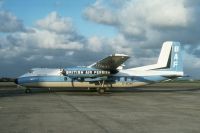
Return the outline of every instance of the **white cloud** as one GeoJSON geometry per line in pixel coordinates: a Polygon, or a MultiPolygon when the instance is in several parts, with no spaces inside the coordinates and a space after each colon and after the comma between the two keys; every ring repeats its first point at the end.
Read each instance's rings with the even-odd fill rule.
{"type": "Polygon", "coordinates": [[[177,27],[181,26],[184,27],[187,25],[189,18],[188,20],[187,12],[187,8],[185,8],[184,4],[184,0],[175,0],[177,1],[171,0],[151,0],[153,1],[145,0],[137,0],[133,2],[125,9],[125,13],[129,13],[129,15],[131,11],[135,13],[134,14],[133,16],[137,17],[138,16],[142,18],[147,23],[154,26],[169,27],[177,27]]]}
{"type": "Polygon", "coordinates": [[[37,26],[40,28],[51,31],[59,33],[69,33],[74,32],[75,29],[74,29],[71,19],[66,17],[62,17],[56,12],[51,12],[50,14],[43,19],[37,21],[37,26]]]}
{"type": "Polygon", "coordinates": [[[4,21],[0,21],[6,26],[0,28],[0,32],[9,32],[0,37],[0,58],[2,62],[0,66],[7,61],[12,62],[16,67],[22,65],[27,68],[34,64],[36,66],[56,67],[58,64],[63,67],[71,65],[88,65],[93,62],[113,53],[122,53],[130,55],[132,58],[127,63],[129,67],[150,64],[156,62],[161,46],[164,41],[171,40],[182,42],[184,45],[189,47],[185,56],[186,60],[186,73],[200,76],[197,73],[200,66],[198,59],[200,51],[198,46],[200,42],[199,36],[200,32],[199,24],[200,2],[189,1],[185,0],[134,0],[112,0],[108,1],[102,0],[97,0],[95,3],[87,7],[84,11],[85,18],[94,22],[115,27],[119,32],[116,36],[105,38],[107,37],[96,36],[86,37],[79,34],[73,24],[70,18],[61,16],[56,12],[51,12],[44,18],[37,21],[35,26],[31,27],[33,32],[24,32],[24,27],[22,22],[17,17],[10,13],[4,12],[0,17],[4,21]],[[6,19],[10,20],[7,24],[3,23],[6,19]],[[50,65],[52,66],[46,66],[46,64],[50,65]],[[21,60],[22,64],[19,63],[21,60]]]}
{"type": "Polygon", "coordinates": [[[160,45],[163,41],[170,40],[180,41],[184,43],[194,43],[198,44],[199,40],[198,34],[200,34],[199,22],[200,18],[199,19],[198,15],[200,11],[199,7],[200,3],[198,2],[183,0],[176,0],[178,1],[170,0],[129,0],[125,1],[119,0],[116,2],[109,2],[101,0],[101,1],[97,0],[96,2],[87,8],[86,7],[85,13],[88,9],[92,8],[92,15],[88,13],[83,14],[90,20],[101,24],[105,24],[110,25],[118,29],[120,35],[121,33],[128,40],[126,41],[134,42],[130,47],[134,48],[136,45],[140,45],[143,47],[154,47],[160,45]],[[111,20],[108,24],[107,21],[108,20],[105,14],[109,13],[111,17],[108,18],[115,18],[111,20]],[[118,4],[116,9],[116,4],[111,5],[112,3],[121,3],[121,6],[118,4]],[[103,9],[103,13],[97,9],[103,9]]]}
{"type": "Polygon", "coordinates": [[[34,61],[32,60],[36,59],[36,56],[32,55],[28,57],[25,57],[25,60],[30,61],[34,61]]]}
{"type": "Polygon", "coordinates": [[[84,16],[88,19],[94,20],[95,22],[100,23],[111,25],[115,24],[117,18],[116,18],[114,13],[108,8],[104,7],[104,5],[102,5],[101,0],[97,0],[95,3],[85,9],[84,14],[84,16]]]}
{"type": "Polygon", "coordinates": [[[73,40],[75,41],[67,40],[67,38],[68,38],[66,34],[57,34],[53,32],[45,30],[41,30],[35,29],[35,32],[33,33],[22,33],[19,35],[21,39],[22,37],[24,41],[25,46],[26,45],[30,44],[32,45],[31,47],[41,48],[50,49],[64,49],[77,50],[82,48],[83,47],[81,43],[82,42],[77,42],[80,40],[73,40]]]}
{"type": "Polygon", "coordinates": [[[53,56],[47,55],[43,57],[48,60],[53,60],[55,58],[53,56]]]}
{"type": "Polygon", "coordinates": [[[72,56],[74,53],[74,51],[69,51],[65,53],[65,56],[72,56]]]}
{"type": "MultiPolygon", "coordinates": [[[[190,46],[190,50],[186,50],[190,56],[185,57],[192,60],[200,56],[197,46],[200,42],[199,36],[200,32],[199,22],[200,20],[199,16],[200,12],[200,3],[196,0],[191,1],[183,0],[129,0],[125,1],[121,0],[117,0],[117,2],[112,1],[98,0],[96,2],[87,8],[84,12],[85,17],[89,20],[101,24],[106,24],[114,27],[118,29],[119,33],[116,37],[104,39],[104,43],[110,46],[113,51],[122,52],[130,54],[134,58],[130,64],[138,66],[138,64],[142,65],[149,64],[148,59],[151,61],[156,61],[158,55],[162,44],[165,41],[171,40],[174,41],[179,41],[186,46],[190,46]]],[[[200,67],[200,64],[197,63],[194,65],[200,67]]],[[[187,69],[191,68],[188,64],[187,69]]],[[[195,67],[196,72],[198,67],[195,67]]]]}
{"type": "Polygon", "coordinates": [[[88,40],[88,44],[87,47],[90,51],[97,52],[101,52],[102,51],[103,39],[100,38],[96,36],[92,37],[91,36],[88,40]]]}
{"type": "Polygon", "coordinates": [[[148,36],[146,37],[147,32],[149,32],[149,30],[159,30],[163,28],[167,29],[180,28],[187,28],[187,27],[191,22],[191,10],[190,8],[186,8],[185,4],[185,0],[176,0],[178,1],[170,0],[136,0],[132,0],[126,1],[122,3],[121,1],[117,2],[122,4],[122,6],[117,8],[119,9],[111,10],[113,8],[108,7],[107,4],[108,2],[104,1],[104,5],[102,1],[97,0],[96,3],[95,3],[87,8],[86,7],[85,14],[84,14],[88,19],[96,22],[99,23],[111,25],[117,28],[121,33],[133,38],[143,40],[148,39],[148,36]]]}
{"type": "MultiPolygon", "coordinates": [[[[62,55],[63,57],[65,56],[65,52],[70,51],[69,54],[73,54],[76,51],[83,49],[84,45],[84,39],[82,36],[75,32],[74,28],[71,22],[69,24],[65,17],[61,17],[56,13],[54,12],[49,14],[50,17],[45,18],[44,21],[40,21],[45,23],[47,19],[48,18],[52,21],[49,22],[55,26],[51,27],[45,27],[41,28],[37,27],[32,27],[31,32],[17,32],[13,31],[13,32],[9,34],[5,34],[4,36],[0,36],[0,59],[7,60],[14,60],[17,58],[23,59],[26,61],[34,61],[40,59],[43,57],[47,60],[52,60],[54,56],[58,56],[62,55]],[[64,28],[64,30],[60,29],[64,28]],[[68,27],[68,29],[65,28],[68,27]]],[[[15,18],[17,17],[13,16],[11,17],[15,18]]],[[[7,31],[10,30],[8,27],[7,31]]]]}
{"type": "Polygon", "coordinates": [[[6,11],[0,11],[0,32],[6,32],[4,33],[8,32],[12,32],[25,31],[25,29],[21,20],[20,20],[15,16],[11,13],[6,11]]]}
{"type": "Polygon", "coordinates": [[[108,45],[112,48],[112,52],[113,51],[116,53],[122,53],[130,55],[133,53],[131,46],[130,47],[131,43],[125,39],[123,35],[119,34],[119,35],[113,38],[109,39],[107,43],[108,43],[108,45]]]}

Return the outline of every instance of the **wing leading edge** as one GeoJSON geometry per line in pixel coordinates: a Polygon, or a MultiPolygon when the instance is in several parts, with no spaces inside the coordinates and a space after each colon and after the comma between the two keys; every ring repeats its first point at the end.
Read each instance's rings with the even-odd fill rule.
{"type": "Polygon", "coordinates": [[[123,64],[128,58],[129,60],[129,56],[128,55],[120,54],[115,54],[111,55],[101,60],[100,60],[93,64],[87,67],[97,68],[96,69],[108,70],[112,72],[118,71],[117,70],[117,68],[123,64]]]}

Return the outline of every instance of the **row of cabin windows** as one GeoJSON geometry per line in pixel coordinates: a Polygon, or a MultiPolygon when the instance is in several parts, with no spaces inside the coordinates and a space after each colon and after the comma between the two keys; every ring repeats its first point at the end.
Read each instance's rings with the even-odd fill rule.
{"type": "MultiPolygon", "coordinates": [[[[128,81],[128,82],[136,80],[135,77],[111,77],[108,79],[111,79],[117,81],[128,81]]],[[[66,82],[68,78],[66,77],[64,79],[66,82]]]]}
{"type": "Polygon", "coordinates": [[[110,78],[116,81],[134,81],[136,79],[133,77],[114,77],[110,78]]]}

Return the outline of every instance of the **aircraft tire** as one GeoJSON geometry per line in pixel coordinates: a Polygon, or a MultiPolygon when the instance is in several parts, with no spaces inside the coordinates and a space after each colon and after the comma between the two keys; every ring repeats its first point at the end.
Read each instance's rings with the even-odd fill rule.
{"type": "Polygon", "coordinates": [[[31,93],[31,89],[30,88],[26,88],[28,89],[25,89],[25,93],[31,93]]]}
{"type": "Polygon", "coordinates": [[[105,88],[99,88],[98,91],[99,94],[104,94],[105,92],[105,88]]]}

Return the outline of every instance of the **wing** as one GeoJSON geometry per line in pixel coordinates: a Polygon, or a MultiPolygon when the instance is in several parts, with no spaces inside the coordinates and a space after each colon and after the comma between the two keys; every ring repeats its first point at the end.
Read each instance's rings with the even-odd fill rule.
{"type": "Polygon", "coordinates": [[[93,64],[88,67],[92,67],[98,69],[113,71],[116,71],[118,67],[122,65],[129,57],[128,55],[120,54],[115,54],[111,55],[101,60],[100,60],[93,64]]]}

